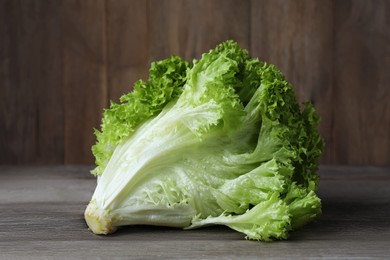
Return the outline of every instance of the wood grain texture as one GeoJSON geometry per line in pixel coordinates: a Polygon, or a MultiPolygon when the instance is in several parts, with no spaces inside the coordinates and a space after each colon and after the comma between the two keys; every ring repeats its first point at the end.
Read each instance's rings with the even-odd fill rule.
{"type": "MultiPolygon", "coordinates": [[[[332,101],[333,59],[332,55],[333,33],[333,1],[321,1],[301,0],[295,1],[271,0],[251,1],[251,51],[252,55],[277,66],[293,86],[297,93],[298,102],[312,101],[321,117],[321,124],[320,131],[327,144],[332,143],[332,121],[333,115],[332,101]]],[[[324,161],[329,162],[330,155],[327,149],[324,155],[324,161]]]]}
{"type": "Polygon", "coordinates": [[[107,105],[107,76],[106,21],[106,6],[104,0],[91,0],[85,1],[71,0],[63,1],[63,15],[64,51],[64,86],[66,90],[64,96],[66,106],[64,109],[64,119],[65,123],[64,130],[64,162],[69,164],[88,163],[93,163],[91,148],[95,141],[93,134],[93,128],[99,126],[102,109],[107,105]]]}
{"type": "Polygon", "coordinates": [[[360,0],[330,1],[236,0],[160,0],[88,0],[84,1],[72,0],[0,0],[0,98],[0,164],[92,163],[91,145],[95,142],[92,128],[99,128],[102,112],[108,105],[110,99],[117,101],[120,96],[130,90],[137,79],[146,79],[151,62],[169,57],[174,53],[191,61],[224,40],[233,39],[254,56],[276,65],[296,89],[299,101],[312,100],[322,119],[320,130],[325,139],[326,149],[321,163],[359,165],[390,165],[390,72],[390,2],[385,0],[366,1],[360,0]]]}
{"type": "Polygon", "coordinates": [[[61,20],[61,2],[56,0],[47,3],[42,1],[0,1],[0,36],[0,95],[3,99],[0,103],[0,163],[63,163],[63,139],[64,135],[63,108],[62,61],[62,35],[60,30],[61,20]]]}
{"type": "Polygon", "coordinates": [[[137,80],[142,79],[146,80],[148,76],[148,67],[150,66],[149,55],[148,10],[148,5],[146,0],[137,0],[133,1],[123,0],[107,0],[107,25],[106,29],[107,33],[107,60],[108,76],[107,95],[110,100],[118,101],[119,97],[131,90],[133,85],[137,80]]]}
{"type": "Polygon", "coordinates": [[[0,166],[0,259],[36,259],[55,258],[78,259],[130,259],[160,258],[158,259],[250,259],[267,258],[274,259],[333,258],[348,259],[352,258],[367,259],[373,258],[386,259],[390,253],[390,200],[390,169],[371,167],[338,167],[324,166],[320,168],[321,181],[318,192],[323,204],[323,214],[318,220],[299,230],[292,232],[289,240],[267,243],[245,240],[242,234],[222,226],[185,231],[171,228],[144,226],[132,226],[124,228],[109,236],[95,236],[88,230],[83,218],[83,213],[97,181],[88,173],[89,167],[10,167],[0,166]]]}
{"type": "Polygon", "coordinates": [[[249,48],[249,24],[250,20],[248,15],[249,7],[249,1],[231,0],[218,0],[210,1],[206,0],[194,1],[166,0],[150,0],[150,11],[149,20],[151,60],[158,60],[170,57],[173,54],[178,55],[188,60],[196,58],[200,58],[201,54],[213,48],[220,42],[230,39],[237,41],[244,48],[249,48]]]}
{"type": "Polygon", "coordinates": [[[330,161],[345,164],[357,164],[364,165],[373,162],[379,165],[385,165],[390,163],[390,44],[390,1],[335,1],[335,22],[338,26],[335,36],[334,69],[334,97],[333,102],[334,110],[338,112],[334,117],[333,141],[330,148],[333,155],[330,161]]]}

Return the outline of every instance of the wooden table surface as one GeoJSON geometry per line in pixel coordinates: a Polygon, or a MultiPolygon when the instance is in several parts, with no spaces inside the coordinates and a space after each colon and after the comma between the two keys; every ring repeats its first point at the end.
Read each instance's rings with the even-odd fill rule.
{"type": "Polygon", "coordinates": [[[245,240],[242,234],[221,226],[188,231],[170,228],[139,226],[127,227],[110,236],[95,236],[88,230],[83,218],[83,212],[95,186],[95,178],[88,173],[89,168],[84,166],[55,166],[33,167],[0,166],[0,259],[83,259],[154,259],[158,258],[169,259],[229,259],[284,258],[288,259],[317,258],[388,258],[390,254],[390,168],[322,166],[320,170],[321,181],[318,193],[323,201],[323,214],[318,220],[297,231],[292,232],[289,240],[268,243],[245,240]]]}

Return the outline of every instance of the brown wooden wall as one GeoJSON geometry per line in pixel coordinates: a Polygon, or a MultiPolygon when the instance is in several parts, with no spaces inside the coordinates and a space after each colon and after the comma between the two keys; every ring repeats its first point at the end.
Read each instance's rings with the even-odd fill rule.
{"type": "Polygon", "coordinates": [[[117,100],[121,94],[130,90],[133,82],[140,78],[146,78],[150,62],[176,54],[188,59],[197,58],[221,41],[232,39],[249,50],[251,54],[278,66],[293,84],[301,102],[308,99],[314,102],[322,118],[320,130],[327,143],[326,150],[322,163],[331,164],[375,165],[390,165],[390,2],[383,0],[290,0],[58,0],[0,0],[0,164],[66,164],[93,163],[90,148],[95,141],[92,128],[99,126],[102,109],[107,106],[109,99],[117,100]]]}

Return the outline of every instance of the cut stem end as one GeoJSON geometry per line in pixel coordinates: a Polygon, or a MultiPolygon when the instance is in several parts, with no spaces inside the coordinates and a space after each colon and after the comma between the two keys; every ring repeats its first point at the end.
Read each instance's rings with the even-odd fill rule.
{"type": "Polygon", "coordinates": [[[102,209],[98,207],[96,201],[92,200],[88,205],[85,211],[84,216],[87,224],[90,230],[95,234],[102,234],[107,235],[107,234],[115,232],[117,228],[113,226],[112,227],[112,222],[110,216],[109,218],[108,213],[106,209],[102,209]]]}

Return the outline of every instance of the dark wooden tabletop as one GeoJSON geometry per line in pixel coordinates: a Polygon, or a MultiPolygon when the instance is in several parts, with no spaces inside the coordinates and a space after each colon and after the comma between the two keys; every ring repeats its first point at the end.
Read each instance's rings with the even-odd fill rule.
{"type": "Polygon", "coordinates": [[[84,166],[58,166],[32,167],[0,166],[0,259],[49,259],[53,258],[80,259],[154,259],[158,258],[173,259],[253,259],[261,257],[272,258],[300,259],[305,258],[386,258],[390,256],[390,169],[369,167],[343,167],[325,166],[320,169],[321,180],[318,192],[323,201],[323,214],[318,220],[297,231],[291,233],[289,240],[266,243],[246,240],[242,234],[221,226],[188,231],[170,228],[142,226],[127,227],[110,236],[95,236],[88,230],[83,217],[83,212],[95,186],[95,178],[88,173],[89,168],[84,166]]]}

